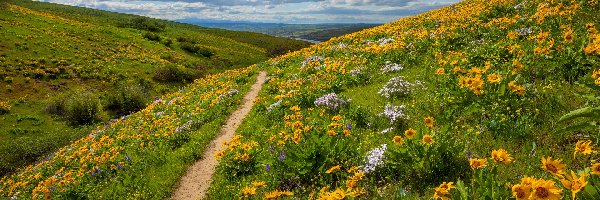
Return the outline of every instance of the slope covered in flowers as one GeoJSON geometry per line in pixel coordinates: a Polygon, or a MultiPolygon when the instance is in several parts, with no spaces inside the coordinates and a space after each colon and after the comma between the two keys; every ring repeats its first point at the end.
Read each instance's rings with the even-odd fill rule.
{"type": "Polygon", "coordinates": [[[600,199],[600,164],[596,163],[600,113],[598,96],[600,81],[600,35],[598,31],[600,6],[597,1],[519,0],[468,0],[457,4],[342,37],[259,64],[270,73],[253,111],[238,131],[236,137],[227,143],[228,148],[216,155],[221,161],[215,181],[211,185],[209,196],[214,199],[239,198],[258,199],[287,198],[330,199],[361,198],[370,199],[377,198],[536,199],[576,198],[585,199],[600,199]]]}
{"type": "Polygon", "coordinates": [[[122,197],[129,197],[135,199],[159,199],[169,197],[172,188],[185,171],[188,165],[198,158],[205,147],[216,134],[228,115],[236,106],[251,83],[254,72],[252,66],[244,69],[228,71],[196,80],[194,84],[179,91],[157,99],[140,112],[114,120],[104,126],[98,127],[86,137],[60,149],[40,162],[22,169],[11,175],[4,177],[0,180],[0,197],[7,197],[41,199],[118,199],[122,197]]]}

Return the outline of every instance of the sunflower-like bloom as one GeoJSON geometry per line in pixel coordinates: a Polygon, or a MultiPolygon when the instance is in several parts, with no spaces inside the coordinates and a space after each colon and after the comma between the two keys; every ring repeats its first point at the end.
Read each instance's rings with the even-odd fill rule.
{"type": "Polygon", "coordinates": [[[444,182],[441,184],[436,189],[435,187],[435,192],[433,198],[436,199],[444,199],[442,200],[450,199],[446,196],[450,194],[450,190],[456,187],[452,185],[455,183],[451,182],[444,182]]]}
{"type": "Polygon", "coordinates": [[[411,139],[416,135],[417,131],[411,128],[410,128],[404,132],[405,137],[409,139],[411,139]]]}
{"type": "Polygon", "coordinates": [[[587,155],[592,153],[593,152],[591,142],[593,141],[587,140],[585,141],[581,140],[576,143],[574,154],[574,158],[577,154],[587,155]]]}
{"type": "Polygon", "coordinates": [[[491,74],[487,75],[487,78],[488,82],[493,83],[497,83],[501,82],[502,78],[500,75],[496,74],[491,74]]]}
{"type": "Polygon", "coordinates": [[[522,184],[517,184],[512,187],[512,193],[514,197],[518,200],[524,200],[528,199],[531,193],[531,186],[527,186],[522,184]]]}
{"type": "Polygon", "coordinates": [[[556,186],[554,181],[550,180],[539,179],[539,180],[534,181],[532,184],[532,191],[529,197],[530,200],[557,200],[561,199],[562,190],[560,189],[556,186]]]}
{"type": "Polygon", "coordinates": [[[423,135],[422,142],[424,144],[430,145],[434,143],[433,136],[426,134],[428,135],[423,135]]]}
{"type": "Polygon", "coordinates": [[[470,167],[475,170],[475,169],[479,169],[484,168],[487,166],[487,160],[485,159],[470,158],[469,161],[470,167]]]}
{"type": "Polygon", "coordinates": [[[258,188],[254,187],[246,187],[242,190],[242,194],[245,196],[249,196],[257,194],[256,193],[256,189],[258,188]]]}
{"type": "Polygon", "coordinates": [[[555,176],[562,177],[562,173],[563,175],[564,173],[563,169],[567,166],[565,164],[561,164],[562,160],[560,159],[554,159],[553,161],[552,157],[542,158],[542,168],[546,171],[550,173],[555,176]]]}
{"type": "Polygon", "coordinates": [[[600,163],[596,163],[592,165],[591,169],[591,173],[595,175],[599,175],[600,177],[600,163]]]}
{"type": "Polygon", "coordinates": [[[429,116],[424,118],[424,122],[428,128],[429,127],[431,129],[433,129],[434,125],[434,119],[431,117],[429,116]]]}
{"type": "Polygon", "coordinates": [[[495,163],[510,164],[513,160],[512,156],[504,149],[500,148],[502,149],[494,150],[492,152],[492,159],[493,159],[495,163]]]}
{"type": "Polygon", "coordinates": [[[577,193],[583,189],[587,184],[586,179],[585,181],[586,175],[584,174],[577,178],[577,174],[573,171],[571,171],[571,176],[567,175],[566,179],[562,179],[560,180],[564,187],[572,192],[572,196],[573,200],[575,199],[577,193]]]}
{"type": "Polygon", "coordinates": [[[438,68],[435,73],[435,74],[440,75],[444,75],[445,73],[445,69],[443,68],[438,68]]]}
{"type": "Polygon", "coordinates": [[[394,138],[392,139],[394,143],[395,144],[400,145],[404,144],[404,141],[402,137],[400,136],[394,136],[394,138]]]}

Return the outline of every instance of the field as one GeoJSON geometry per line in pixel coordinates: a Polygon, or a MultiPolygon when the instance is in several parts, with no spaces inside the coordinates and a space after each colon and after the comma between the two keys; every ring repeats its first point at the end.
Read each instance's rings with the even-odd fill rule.
{"type": "Polygon", "coordinates": [[[343,36],[242,69],[233,70],[199,79],[181,91],[164,96],[143,110],[104,127],[99,127],[91,134],[61,149],[43,161],[0,179],[0,195],[7,197],[71,199],[75,198],[108,199],[125,196],[135,199],[167,199],[187,166],[196,160],[223,121],[245,92],[258,71],[266,71],[268,76],[252,110],[223,150],[215,155],[220,162],[208,193],[208,199],[536,199],[600,199],[600,164],[597,150],[600,137],[600,35],[600,4],[594,0],[564,1],[542,0],[467,0],[453,5],[359,32],[343,36]]]}
{"type": "Polygon", "coordinates": [[[156,97],[166,93],[174,92],[195,79],[216,72],[248,66],[280,54],[306,47],[309,43],[259,34],[212,29],[136,16],[54,4],[26,1],[1,1],[0,6],[0,102],[10,105],[10,112],[0,114],[0,176],[46,156],[52,151],[88,134],[96,123],[108,122],[112,118],[117,118],[142,108],[156,97]],[[85,109],[88,116],[78,116],[85,109]],[[80,110],[76,110],[75,104],[79,105],[80,110]]]}

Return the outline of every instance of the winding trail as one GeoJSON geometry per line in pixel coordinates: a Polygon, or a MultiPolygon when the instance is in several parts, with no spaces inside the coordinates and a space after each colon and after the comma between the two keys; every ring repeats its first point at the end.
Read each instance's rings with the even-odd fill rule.
{"type": "Polygon", "coordinates": [[[173,194],[172,199],[177,200],[196,200],[204,197],[212,181],[212,177],[218,164],[218,161],[214,155],[226,147],[222,146],[223,142],[231,139],[234,135],[236,129],[242,122],[244,118],[248,115],[261,88],[266,79],[266,73],[262,70],[258,76],[255,84],[252,85],[249,92],[244,96],[242,105],[235,111],[231,114],[225,125],[221,128],[219,136],[211,142],[203,154],[202,159],[193,164],[187,171],[180,181],[178,187],[173,194]]]}

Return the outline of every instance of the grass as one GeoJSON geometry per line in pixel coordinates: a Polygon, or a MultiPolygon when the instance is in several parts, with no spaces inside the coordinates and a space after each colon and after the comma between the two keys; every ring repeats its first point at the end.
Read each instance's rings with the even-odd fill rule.
{"type": "Polygon", "coordinates": [[[30,1],[3,1],[0,5],[0,27],[0,90],[2,94],[0,101],[9,103],[12,108],[9,114],[0,116],[0,135],[1,141],[0,150],[0,174],[4,175],[44,157],[49,153],[89,133],[91,127],[74,125],[58,115],[53,115],[43,111],[54,97],[78,91],[90,91],[97,95],[103,106],[95,123],[106,122],[111,118],[117,118],[126,113],[139,110],[138,106],[132,106],[126,110],[113,110],[107,107],[112,94],[117,92],[124,85],[140,85],[144,88],[142,105],[148,103],[155,97],[178,90],[196,78],[230,69],[245,67],[281,53],[306,47],[308,43],[260,34],[213,29],[131,15],[56,4],[30,1]],[[155,74],[161,69],[173,65],[179,70],[173,80],[157,79],[155,74]],[[195,54],[182,49],[182,40],[211,54],[195,54]],[[19,116],[28,116],[32,118],[20,122],[16,121],[19,116]],[[26,147],[12,141],[26,141],[26,147]],[[151,34],[156,38],[147,38],[151,34]]]}

